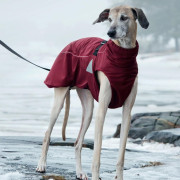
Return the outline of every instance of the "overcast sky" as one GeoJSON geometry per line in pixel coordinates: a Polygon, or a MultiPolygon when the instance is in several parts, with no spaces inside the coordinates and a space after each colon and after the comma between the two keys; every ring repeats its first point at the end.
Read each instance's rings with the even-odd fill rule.
{"type": "Polygon", "coordinates": [[[31,43],[38,44],[38,43],[47,45],[56,46],[63,46],[72,41],[79,38],[86,37],[95,36],[104,38],[108,39],[106,34],[108,29],[105,23],[94,25],[91,24],[98,16],[101,11],[112,6],[114,0],[0,0],[0,31],[1,39],[11,45],[15,45],[19,46],[23,45],[27,46],[31,43]]]}

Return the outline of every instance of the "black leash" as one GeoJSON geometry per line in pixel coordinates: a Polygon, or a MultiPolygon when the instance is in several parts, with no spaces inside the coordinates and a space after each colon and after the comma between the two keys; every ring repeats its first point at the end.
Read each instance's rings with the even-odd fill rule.
{"type": "Polygon", "coordinates": [[[3,42],[0,40],[0,44],[9,51],[17,56],[22,59],[28,62],[29,63],[34,65],[35,66],[45,70],[50,71],[50,69],[46,68],[45,68],[34,63],[28,60],[20,55],[8,46],[3,42]]]}
{"type": "MultiPolygon", "coordinates": [[[[45,68],[34,63],[30,61],[23,57],[8,46],[2,41],[0,39],[0,44],[9,51],[20,58],[33,65],[40,68],[45,70],[50,71],[50,69],[46,68],[45,68]]],[[[106,41],[102,41],[100,45],[96,48],[93,54],[93,55],[97,56],[99,50],[101,46],[102,46],[106,43],[108,42],[106,41]]]]}

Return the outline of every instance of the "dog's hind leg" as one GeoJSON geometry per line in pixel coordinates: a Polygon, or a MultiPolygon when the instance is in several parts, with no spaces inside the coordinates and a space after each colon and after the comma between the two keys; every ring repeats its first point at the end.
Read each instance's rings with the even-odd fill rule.
{"type": "Polygon", "coordinates": [[[81,126],[77,140],[75,144],[75,148],[76,166],[76,173],[77,179],[87,180],[88,179],[86,174],[82,171],[81,158],[81,154],[82,146],[85,134],[91,122],[92,118],[94,104],[94,100],[89,90],[83,89],[79,89],[78,87],[77,92],[81,101],[83,114],[82,115],[82,121],[81,126]]]}
{"type": "Polygon", "coordinates": [[[123,175],[124,163],[124,159],[126,144],[127,139],[130,125],[131,121],[131,111],[134,104],[137,92],[137,77],[135,81],[135,82],[130,94],[126,100],[123,106],[122,122],[121,125],[120,141],[120,145],[119,152],[118,161],[116,167],[116,173],[115,180],[123,180],[123,175]]]}
{"type": "Polygon", "coordinates": [[[54,88],[54,102],[53,107],[51,113],[49,125],[44,138],[42,148],[42,153],[37,167],[36,171],[41,172],[45,172],[46,164],[47,153],[49,145],[51,133],[55,123],[62,108],[63,108],[64,100],[69,89],[69,87],[61,87],[59,88],[54,88]]]}

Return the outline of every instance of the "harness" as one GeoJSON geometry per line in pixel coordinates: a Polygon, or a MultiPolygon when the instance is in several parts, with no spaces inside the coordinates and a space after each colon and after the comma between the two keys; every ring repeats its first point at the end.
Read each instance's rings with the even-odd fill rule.
{"type": "Polygon", "coordinates": [[[100,45],[96,48],[93,54],[93,55],[97,56],[99,50],[103,45],[107,43],[107,41],[105,40],[103,41],[102,41],[100,45]]]}

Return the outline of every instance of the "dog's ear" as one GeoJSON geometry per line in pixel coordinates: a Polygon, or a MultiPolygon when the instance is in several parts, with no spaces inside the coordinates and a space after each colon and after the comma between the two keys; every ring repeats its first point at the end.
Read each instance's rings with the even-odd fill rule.
{"type": "Polygon", "coordinates": [[[107,20],[109,15],[110,9],[106,9],[102,12],[101,12],[97,20],[92,23],[94,24],[99,23],[104,21],[107,20]]]}
{"type": "Polygon", "coordinates": [[[149,23],[142,9],[134,8],[132,8],[132,10],[135,20],[138,19],[139,23],[143,29],[144,28],[147,29],[149,25],[149,23]]]}

